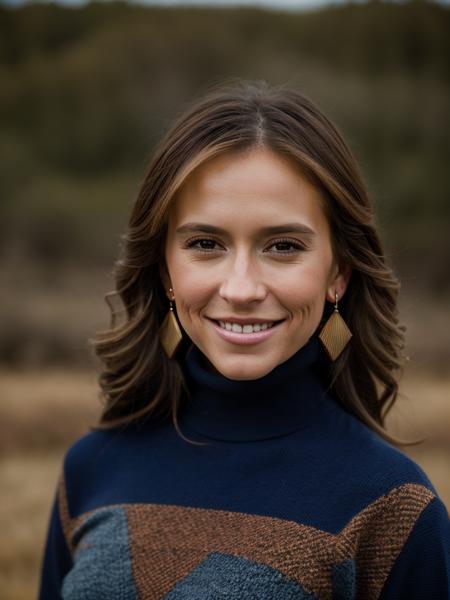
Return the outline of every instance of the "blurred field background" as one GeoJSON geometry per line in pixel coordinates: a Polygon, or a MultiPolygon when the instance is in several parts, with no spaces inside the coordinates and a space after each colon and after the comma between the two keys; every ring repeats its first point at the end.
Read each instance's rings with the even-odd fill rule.
{"type": "Polygon", "coordinates": [[[406,439],[428,437],[424,444],[404,450],[423,467],[450,509],[450,276],[450,168],[450,7],[429,2],[390,3],[374,1],[291,13],[251,8],[146,7],[121,3],[93,3],[70,9],[50,3],[13,8],[0,4],[0,487],[0,599],[21,600],[35,597],[48,516],[62,457],[68,445],[94,422],[100,408],[96,381],[98,366],[87,346],[87,339],[108,324],[108,312],[102,296],[112,288],[112,265],[119,252],[121,233],[155,143],[184,104],[210,84],[225,77],[263,78],[273,83],[289,82],[313,98],[339,126],[359,159],[370,188],[388,253],[401,279],[403,319],[408,328],[408,362],[402,382],[402,395],[390,417],[390,430],[406,439]]]}

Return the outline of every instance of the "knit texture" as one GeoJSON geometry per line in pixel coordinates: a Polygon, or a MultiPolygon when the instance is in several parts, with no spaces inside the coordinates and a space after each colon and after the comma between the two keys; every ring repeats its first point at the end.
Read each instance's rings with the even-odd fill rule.
{"type": "Polygon", "coordinates": [[[445,507],[425,474],[416,464],[345,411],[325,390],[322,348],[315,337],[306,346],[263,378],[253,381],[232,381],[211,370],[199,349],[194,346],[182,363],[192,396],[185,402],[180,418],[181,431],[193,440],[207,442],[203,446],[189,444],[177,434],[172,423],[143,423],[84,435],[67,451],[52,511],[42,569],[40,599],[139,599],[202,600],[378,599],[441,600],[450,599],[450,524],[445,507]]]}

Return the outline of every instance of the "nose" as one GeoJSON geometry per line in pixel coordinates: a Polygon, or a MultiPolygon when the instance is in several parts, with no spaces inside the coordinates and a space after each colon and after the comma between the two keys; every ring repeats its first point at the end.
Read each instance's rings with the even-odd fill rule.
{"type": "Polygon", "coordinates": [[[247,253],[240,253],[230,260],[224,269],[222,281],[220,286],[219,295],[225,300],[231,303],[238,304],[246,304],[253,301],[261,301],[266,297],[267,291],[266,287],[262,280],[262,275],[261,271],[252,259],[247,253]]]}

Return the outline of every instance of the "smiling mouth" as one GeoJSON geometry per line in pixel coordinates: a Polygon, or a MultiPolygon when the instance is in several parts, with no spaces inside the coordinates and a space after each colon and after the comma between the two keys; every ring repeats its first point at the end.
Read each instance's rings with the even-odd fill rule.
{"type": "Polygon", "coordinates": [[[272,328],[285,320],[285,319],[278,320],[274,321],[270,321],[262,323],[246,324],[241,324],[237,323],[220,321],[211,319],[214,323],[222,329],[230,332],[237,333],[241,333],[245,334],[262,332],[272,328]]]}

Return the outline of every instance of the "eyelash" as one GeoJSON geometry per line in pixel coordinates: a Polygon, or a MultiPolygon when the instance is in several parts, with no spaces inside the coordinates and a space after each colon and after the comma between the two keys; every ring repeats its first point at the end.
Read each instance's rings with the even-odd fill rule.
{"type": "MultiPolygon", "coordinates": [[[[296,240],[284,238],[283,239],[279,239],[271,243],[269,247],[279,244],[288,244],[296,249],[295,250],[283,251],[276,252],[278,254],[285,255],[294,254],[299,251],[303,251],[306,249],[305,246],[296,240]]],[[[195,248],[195,244],[199,243],[201,241],[207,241],[212,242],[218,244],[218,242],[211,238],[200,237],[198,238],[194,238],[186,242],[186,249],[194,249],[200,252],[207,253],[215,252],[214,248],[205,249],[199,247],[195,248]]]]}

